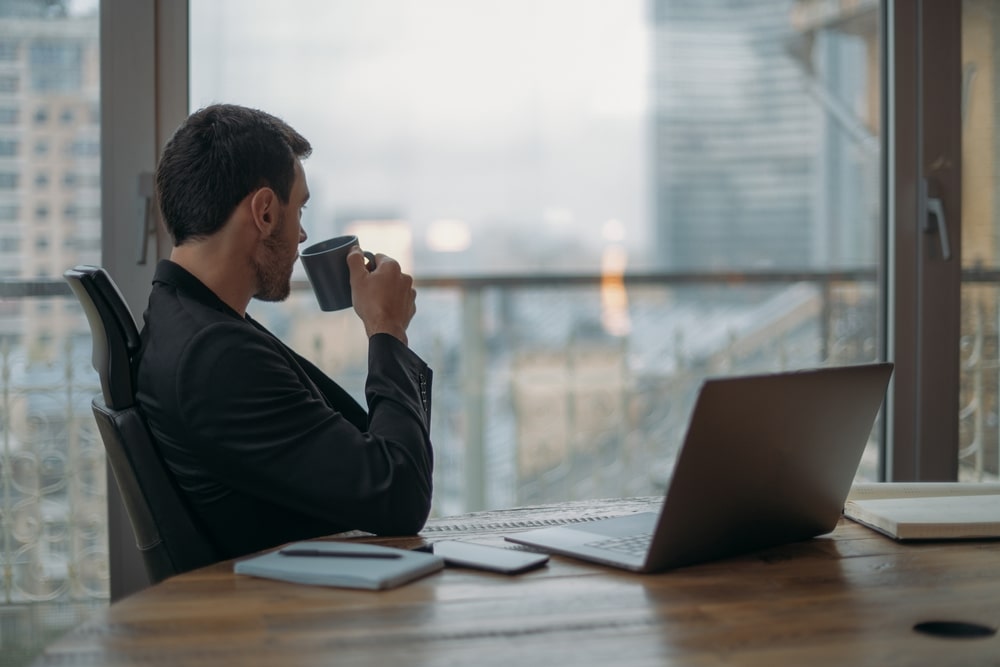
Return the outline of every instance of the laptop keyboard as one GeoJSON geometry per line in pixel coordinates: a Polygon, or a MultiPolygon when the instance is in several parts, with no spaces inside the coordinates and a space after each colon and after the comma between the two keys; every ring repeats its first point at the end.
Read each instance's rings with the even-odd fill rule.
{"type": "Polygon", "coordinates": [[[586,543],[585,546],[594,548],[603,549],[639,557],[644,556],[647,552],[651,543],[652,535],[648,533],[643,533],[628,536],[609,538],[586,543]]]}

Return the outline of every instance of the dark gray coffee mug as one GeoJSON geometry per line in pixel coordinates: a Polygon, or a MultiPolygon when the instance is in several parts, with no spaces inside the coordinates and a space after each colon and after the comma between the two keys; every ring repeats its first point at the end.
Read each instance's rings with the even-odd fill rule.
{"type": "MultiPolygon", "coordinates": [[[[320,307],[324,311],[337,311],[352,306],[350,279],[350,273],[346,258],[351,248],[359,243],[354,234],[332,238],[310,246],[300,253],[301,260],[320,307]]],[[[375,258],[372,253],[365,251],[369,270],[374,270],[375,258]]]]}

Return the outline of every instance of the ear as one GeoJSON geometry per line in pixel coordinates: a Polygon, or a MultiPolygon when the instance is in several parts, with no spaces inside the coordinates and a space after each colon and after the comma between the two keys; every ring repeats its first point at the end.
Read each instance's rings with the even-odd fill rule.
{"type": "Polygon", "coordinates": [[[261,187],[250,196],[250,210],[253,223],[262,237],[267,237],[275,232],[279,218],[279,199],[271,187],[261,187]]]}

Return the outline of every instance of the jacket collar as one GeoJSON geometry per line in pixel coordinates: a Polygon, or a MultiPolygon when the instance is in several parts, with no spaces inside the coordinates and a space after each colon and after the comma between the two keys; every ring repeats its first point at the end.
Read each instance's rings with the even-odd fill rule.
{"type": "Polygon", "coordinates": [[[239,319],[245,319],[240,314],[225,303],[209,288],[196,277],[177,263],[165,259],[158,262],[154,275],[153,284],[160,284],[173,287],[205,305],[214,309],[231,315],[239,319]]]}

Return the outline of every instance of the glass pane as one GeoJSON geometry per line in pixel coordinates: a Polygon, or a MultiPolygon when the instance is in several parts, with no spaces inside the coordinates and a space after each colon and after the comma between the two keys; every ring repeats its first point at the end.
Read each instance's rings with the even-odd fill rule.
{"type": "Polygon", "coordinates": [[[108,568],[104,453],[90,409],[90,400],[100,389],[90,362],[91,348],[89,326],[60,274],[74,264],[100,262],[100,201],[98,17],[96,2],[25,0],[0,4],[0,378],[0,664],[24,665],[48,642],[108,602],[108,568]]]}
{"type": "Polygon", "coordinates": [[[1000,384],[998,349],[998,314],[1000,274],[1000,218],[998,214],[998,163],[997,122],[1000,107],[996,75],[999,63],[997,46],[1000,35],[1000,6],[988,0],[964,0],[962,6],[963,117],[962,162],[962,330],[960,409],[960,478],[970,480],[998,480],[998,438],[998,391],[1000,384]]]}
{"type": "MultiPolygon", "coordinates": [[[[878,4],[798,1],[672,0],[347,0],[340,2],[289,0],[277,31],[270,2],[191,0],[191,108],[222,101],[255,106],[279,115],[309,137],[316,149],[305,165],[313,197],[304,224],[312,240],[356,232],[365,248],[393,253],[418,280],[419,309],[410,331],[411,344],[435,369],[436,513],[574,498],[661,493],[683,434],[694,394],[703,377],[875,360],[879,352],[880,193],[878,4]]],[[[250,309],[359,396],[365,373],[364,334],[352,313],[320,314],[300,272],[297,293],[285,304],[250,309]]],[[[870,480],[878,476],[878,444],[874,439],[859,475],[870,480]]]]}

